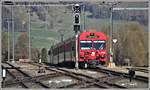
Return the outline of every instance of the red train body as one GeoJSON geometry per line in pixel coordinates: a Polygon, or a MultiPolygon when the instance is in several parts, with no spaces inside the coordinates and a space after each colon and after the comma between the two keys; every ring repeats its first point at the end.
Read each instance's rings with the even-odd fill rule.
{"type": "MultiPolygon", "coordinates": [[[[108,38],[107,37],[103,32],[93,31],[85,31],[87,32],[83,32],[79,35],[78,42],[78,56],[79,56],[78,60],[79,64],[82,68],[83,65],[85,67],[90,66],[94,66],[100,64],[105,64],[107,60],[107,43],[106,43],[108,38]]],[[[75,37],[74,37],[66,40],[51,47],[49,55],[50,55],[50,60],[49,62],[53,64],[60,64],[64,62],[68,62],[67,63],[71,62],[75,62],[75,43],[75,37]]]]}

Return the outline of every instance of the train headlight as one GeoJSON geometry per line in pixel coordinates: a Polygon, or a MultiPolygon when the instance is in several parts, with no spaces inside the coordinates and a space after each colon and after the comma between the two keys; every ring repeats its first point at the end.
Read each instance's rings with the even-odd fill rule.
{"type": "Polygon", "coordinates": [[[105,54],[101,54],[100,57],[100,58],[104,59],[105,58],[105,54]]]}
{"type": "Polygon", "coordinates": [[[91,56],[95,56],[95,52],[93,52],[92,51],[91,56]]]}

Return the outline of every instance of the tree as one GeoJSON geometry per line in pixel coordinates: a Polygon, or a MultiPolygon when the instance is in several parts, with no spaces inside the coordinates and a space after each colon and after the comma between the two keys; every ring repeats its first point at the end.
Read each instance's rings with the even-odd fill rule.
{"type": "Polygon", "coordinates": [[[47,62],[47,49],[46,48],[42,48],[41,53],[41,61],[43,62],[47,62]]]}
{"type": "MultiPolygon", "coordinates": [[[[2,61],[4,61],[8,60],[8,32],[2,31],[2,61]]],[[[10,34],[9,38],[10,36],[9,40],[10,39],[9,45],[10,49],[10,53],[9,51],[10,55],[10,60],[12,57],[12,39],[10,34]]]]}
{"type": "Polygon", "coordinates": [[[29,56],[29,47],[28,43],[29,43],[27,32],[23,32],[18,38],[17,42],[15,46],[15,53],[16,59],[25,59],[29,58],[28,54],[29,56]]]}
{"type": "Polygon", "coordinates": [[[35,62],[39,62],[40,57],[40,53],[39,49],[35,48],[32,48],[31,53],[32,51],[31,55],[32,53],[32,60],[35,62]]]}
{"type": "Polygon", "coordinates": [[[130,23],[129,22],[121,25],[119,30],[115,33],[116,34],[112,36],[115,36],[118,40],[118,41],[115,46],[115,58],[116,56],[115,62],[119,65],[123,63],[124,61],[124,59],[128,58],[132,61],[130,63],[134,66],[142,66],[147,65],[148,61],[148,59],[146,55],[148,54],[146,54],[148,51],[148,45],[147,47],[148,43],[147,44],[148,40],[148,37],[147,39],[148,34],[146,34],[143,27],[138,23],[134,22],[130,23]]]}
{"type": "Polygon", "coordinates": [[[2,32],[2,61],[6,61],[6,60],[8,56],[8,37],[6,33],[7,32],[2,32]]]}

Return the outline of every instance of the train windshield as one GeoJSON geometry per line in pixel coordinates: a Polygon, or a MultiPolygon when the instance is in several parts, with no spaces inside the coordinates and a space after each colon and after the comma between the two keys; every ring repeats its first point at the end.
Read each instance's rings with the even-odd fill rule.
{"type": "Polygon", "coordinates": [[[105,41],[94,41],[93,43],[94,49],[98,50],[102,50],[105,49],[105,43],[106,45],[105,41]]]}
{"type": "Polygon", "coordinates": [[[82,50],[85,50],[92,49],[92,41],[80,41],[80,45],[82,50]]]}

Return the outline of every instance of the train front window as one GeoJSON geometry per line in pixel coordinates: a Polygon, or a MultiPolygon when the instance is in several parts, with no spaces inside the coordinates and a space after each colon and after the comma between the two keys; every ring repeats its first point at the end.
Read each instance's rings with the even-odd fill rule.
{"type": "Polygon", "coordinates": [[[82,50],[87,50],[92,49],[92,41],[80,41],[80,46],[82,50]]]}
{"type": "Polygon", "coordinates": [[[105,41],[94,41],[93,43],[94,49],[98,50],[102,50],[105,49],[105,43],[106,45],[105,41]]]}

